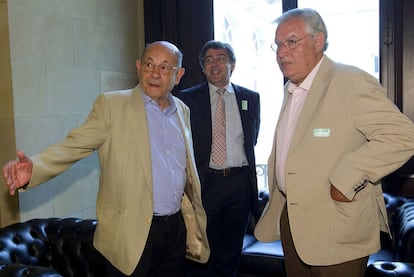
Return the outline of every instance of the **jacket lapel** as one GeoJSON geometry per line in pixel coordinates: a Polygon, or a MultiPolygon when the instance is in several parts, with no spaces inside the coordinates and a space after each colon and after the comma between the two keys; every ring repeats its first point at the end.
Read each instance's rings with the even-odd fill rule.
{"type": "Polygon", "coordinates": [[[185,127],[185,118],[181,105],[178,103],[176,103],[177,109],[177,114],[180,124],[181,129],[183,134],[184,134],[184,138],[187,151],[190,147],[189,146],[189,140],[191,136],[190,130],[189,129],[185,127]]]}
{"type": "MultiPolygon", "coordinates": [[[[248,95],[243,91],[239,89],[236,85],[232,84],[232,86],[234,90],[236,98],[238,108],[241,120],[243,132],[247,129],[245,125],[247,121],[246,121],[245,117],[245,113],[242,112],[242,101],[246,101],[247,104],[248,102],[248,95]]],[[[244,135],[246,135],[245,133],[244,135]]]]}
{"type": "Polygon", "coordinates": [[[146,183],[148,185],[148,189],[152,192],[152,175],[151,154],[149,137],[149,133],[147,123],[147,118],[143,100],[140,89],[136,86],[133,91],[131,95],[131,100],[128,104],[128,118],[131,123],[131,132],[134,137],[135,145],[136,153],[137,151],[138,164],[144,168],[143,172],[146,183]]]}

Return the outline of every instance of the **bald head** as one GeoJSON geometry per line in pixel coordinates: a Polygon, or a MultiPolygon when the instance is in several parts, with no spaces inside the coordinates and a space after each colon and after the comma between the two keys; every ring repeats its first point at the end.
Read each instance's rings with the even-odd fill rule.
{"type": "Polygon", "coordinates": [[[141,55],[141,60],[143,60],[143,58],[148,50],[149,49],[153,47],[160,46],[171,51],[171,53],[177,57],[177,66],[180,67],[182,66],[182,62],[183,56],[182,52],[173,44],[167,41],[157,41],[147,44],[143,51],[141,55]]]}

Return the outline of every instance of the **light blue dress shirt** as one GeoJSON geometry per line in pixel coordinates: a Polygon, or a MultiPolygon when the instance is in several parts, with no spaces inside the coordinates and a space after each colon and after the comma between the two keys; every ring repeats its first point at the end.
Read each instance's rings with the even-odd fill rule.
{"type": "Polygon", "coordinates": [[[169,95],[170,106],[162,111],[157,103],[141,91],[144,100],[147,118],[151,150],[151,159],[152,166],[153,188],[153,203],[155,215],[172,215],[180,210],[186,179],[186,149],[180,124],[177,115],[177,108],[173,97],[169,95]]]}

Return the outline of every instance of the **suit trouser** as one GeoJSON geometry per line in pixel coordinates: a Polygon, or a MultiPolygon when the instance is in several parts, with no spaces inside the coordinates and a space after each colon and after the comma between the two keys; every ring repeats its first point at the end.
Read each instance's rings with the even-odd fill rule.
{"type": "Polygon", "coordinates": [[[327,266],[313,266],[305,264],[300,258],[297,253],[291,235],[287,209],[285,204],[281,217],[280,225],[281,227],[281,240],[284,253],[286,273],[288,277],[333,277],[331,276],[340,277],[363,277],[367,266],[368,257],[365,257],[335,265],[327,266]]]}
{"type": "Polygon", "coordinates": [[[207,234],[211,251],[209,260],[207,265],[199,267],[205,269],[191,276],[199,276],[219,277],[235,277],[239,263],[243,242],[244,235],[246,231],[250,212],[251,188],[251,184],[248,167],[244,167],[241,171],[234,175],[230,176],[224,176],[212,173],[207,173],[207,182],[203,184],[202,193],[203,205],[207,215],[207,234]]]}
{"type": "MultiPolygon", "coordinates": [[[[183,217],[181,211],[176,214],[168,217],[154,217],[150,229],[146,244],[140,260],[133,274],[128,276],[135,277],[180,277],[184,276],[185,262],[186,234],[186,229],[183,217]]],[[[124,277],[126,276],[108,262],[107,265],[107,277],[124,277]]]]}

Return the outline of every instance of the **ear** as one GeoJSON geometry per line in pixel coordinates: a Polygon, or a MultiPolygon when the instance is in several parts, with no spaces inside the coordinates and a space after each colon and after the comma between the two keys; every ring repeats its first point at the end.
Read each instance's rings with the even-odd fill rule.
{"type": "Polygon", "coordinates": [[[234,62],[232,65],[231,63],[231,75],[233,73],[236,65],[235,64],[234,62]]]}
{"type": "Polygon", "coordinates": [[[320,53],[318,52],[323,52],[323,50],[325,42],[325,37],[323,33],[322,32],[318,32],[314,37],[315,52],[320,53]]]}
{"type": "Polygon", "coordinates": [[[185,68],[179,68],[177,71],[176,77],[175,80],[175,85],[178,85],[182,77],[185,73],[185,68]]]}
{"type": "Polygon", "coordinates": [[[141,67],[141,61],[142,60],[138,59],[137,58],[136,63],[137,72],[139,72],[141,67]]]}

